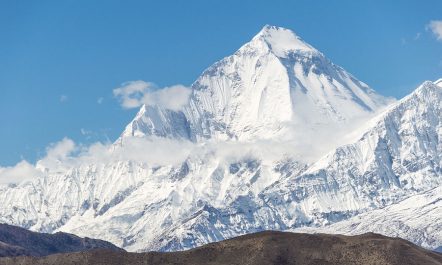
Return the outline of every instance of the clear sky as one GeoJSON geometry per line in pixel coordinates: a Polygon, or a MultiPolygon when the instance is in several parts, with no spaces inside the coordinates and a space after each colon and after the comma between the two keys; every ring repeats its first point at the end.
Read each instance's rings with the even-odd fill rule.
{"type": "Polygon", "coordinates": [[[12,165],[23,159],[33,162],[44,154],[46,146],[67,136],[82,144],[96,141],[115,140],[136,113],[136,109],[123,110],[113,96],[112,90],[130,80],[143,80],[156,83],[159,87],[179,84],[190,85],[206,67],[225,56],[229,55],[250,39],[266,24],[281,26],[292,30],[335,62],[382,94],[399,98],[409,93],[424,80],[434,80],[442,77],[442,43],[428,27],[429,22],[442,20],[442,1],[255,1],[95,1],[20,1],[0,1],[0,166],[12,165]]]}

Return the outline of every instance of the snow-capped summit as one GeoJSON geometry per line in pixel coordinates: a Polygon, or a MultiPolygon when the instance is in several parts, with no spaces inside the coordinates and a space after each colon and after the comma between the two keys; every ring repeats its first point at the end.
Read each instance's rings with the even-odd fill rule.
{"type": "MultiPolygon", "coordinates": [[[[253,38],[232,55],[217,62],[204,71],[192,86],[193,91],[189,102],[182,112],[159,111],[153,112],[142,111],[127,128],[123,135],[139,136],[152,135],[174,138],[178,137],[193,141],[208,139],[251,141],[262,139],[289,138],[297,142],[310,143],[303,135],[309,135],[309,139],[321,140],[321,135],[314,134],[330,127],[355,126],[389,104],[391,100],[381,96],[340,67],[334,64],[322,54],[288,29],[267,25],[253,38]],[[169,124],[174,124],[173,129],[169,131],[169,124]]],[[[329,138],[341,139],[341,135],[327,136],[329,138]]],[[[338,129],[330,131],[338,133],[338,129]]],[[[326,145],[325,149],[332,147],[326,145]]]]}
{"type": "Polygon", "coordinates": [[[417,94],[418,94],[422,97],[431,97],[429,98],[422,98],[422,101],[427,103],[430,102],[434,101],[436,99],[441,99],[442,95],[442,86],[441,88],[442,83],[442,79],[435,82],[427,81],[426,81],[422,84],[412,93],[408,96],[401,100],[401,101],[405,101],[407,98],[414,97],[416,93],[417,94]]]}
{"type": "Polygon", "coordinates": [[[273,53],[279,57],[284,58],[291,52],[297,51],[315,53],[319,53],[317,50],[307,43],[305,42],[291,30],[275,26],[266,25],[252,40],[252,42],[263,42],[267,44],[269,48],[273,53]]]}

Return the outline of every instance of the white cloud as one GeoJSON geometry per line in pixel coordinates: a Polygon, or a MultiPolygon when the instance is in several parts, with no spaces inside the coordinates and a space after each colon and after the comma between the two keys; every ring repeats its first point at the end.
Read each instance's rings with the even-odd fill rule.
{"type": "Polygon", "coordinates": [[[65,138],[60,141],[49,145],[46,149],[46,155],[34,165],[24,160],[11,167],[0,167],[0,184],[16,183],[42,176],[50,170],[51,172],[64,170],[72,165],[72,161],[75,161],[78,157],[72,156],[77,149],[77,147],[73,141],[69,138],[65,138]]]}
{"type": "Polygon", "coordinates": [[[142,81],[141,79],[137,81],[131,81],[123,83],[122,87],[114,89],[113,92],[114,96],[118,97],[125,108],[132,108],[140,106],[143,103],[140,103],[141,99],[143,95],[150,92],[154,86],[154,84],[149,82],[142,81]]]}
{"type": "Polygon", "coordinates": [[[77,145],[71,139],[66,138],[57,143],[52,144],[48,147],[46,156],[39,160],[36,164],[35,169],[46,174],[57,173],[61,174],[72,168],[80,167],[81,165],[102,164],[117,162],[132,161],[142,163],[146,163],[152,166],[176,165],[184,161],[190,154],[196,150],[196,145],[188,141],[176,140],[155,137],[147,138],[140,138],[134,137],[125,139],[124,144],[120,145],[111,143],[105,143],[97,142],[87,146],[77,145]]]}
{"type": "Polygon", "coordinates": [[[442,41],[442,20],[432,20],[434,21],[429,21],[431,22],[427,25],[427,29],[431,30],[434,35],[436,36],[437,40],[442,41]]]}
{"type": "Polygon", "coordinates": [[[104,98],[103,97],[99,97],[97,100],[98,105],[99,104],[102,104],[104,100],[104,98]]]}
{"type": "Polygon", "coordinates": [[[75,145],[74,141],[68,138],[65,138],[60,141],[55,143],[50,144],[49,147],[46,148],[47,156],[50,157],[57,159],[61,159],[66,157],[71,154],[74,150],[75,149],[75,145]]]}
{"type": "Polygon", "coordinates": [[[123,108],[137,108],[144,104],[148,106],[151,105],[156,105],[168,109],[178,111],[187,103],[191,94],[191,89],[182,85],[176,85],[159,89],[152,83],[139,80],[140,81],[132,81],[122,84],[122,86],[113,90],[114,96],[118,98],[123,108]]]}
{"type": "Polygon", "coordinates": [[[43,171],[47,169],[51,169],[55,170],[60,171],[70,166],[66,163],[76,158],[71,156],[77,149],[77,147],[73,140],[65,138],[60,141],[55,143],[50,144],[46,149],[46,156],[37,162],[36,168],[43,171]]]}
{"type": "Polygon", "coordinates": [[[183,162],[195,149],[196,145],[188,141],[154,137],[148,138],[143,138],[134,137],[130,138],[125,138],[123,145],[97,143],[93,144],[88,147],[83,149],[83,151],[79,156],[81,163],[105,163],[123,161],[132,161],[149,164],[153,166],[157,166],[174,165],[183,162]]]}
{"type": "Polygon", "coordinates": [[[42,176],[42,172],[38,170],[31,164],[24,160],[11,167],[0,167],[0,184],[18,183],[27,180],[31,179],[35,177],[42,176]]]}

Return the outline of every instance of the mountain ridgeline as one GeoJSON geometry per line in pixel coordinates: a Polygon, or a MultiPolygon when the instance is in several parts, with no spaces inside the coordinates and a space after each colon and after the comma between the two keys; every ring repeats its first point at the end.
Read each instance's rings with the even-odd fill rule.
{"type": "Polygon", "coordinates": [[[270,265],[274,264],[283,265],[301,264],[306,265],[388,265],[442,265],[442,254],[429,251],[414,245],[407,241],[396,238],[391,238],[371,233],[355,236],[330,235],[322,234],[300,234],[277,232],[260,232],[202,246],[191,250],[165,253],[157,252],[139,253],[117,252],[109,250],[99,250],[53,255],[41,258],[30,257],[0,258],[0,264],[5,265],[13,264],[32,265],[44,264],[49,265],[80,264],[89,265],[110,265],[114,264],[147,265],[186,265],[190,264],[197,265],[236,265],[270,265]]]}
{"type": "Polygon", "coordinates": [[[123,250],[110,243],[105,241],[87,238],[81,238],[74,235],[60,232],[53,234],[49,234],[33,232],[19,227],[4,224],[0,224],[0,257],[29,256],[44,256],[61,253],[87,251],[97,249],[106,249],[118,252],[123,250]]]}

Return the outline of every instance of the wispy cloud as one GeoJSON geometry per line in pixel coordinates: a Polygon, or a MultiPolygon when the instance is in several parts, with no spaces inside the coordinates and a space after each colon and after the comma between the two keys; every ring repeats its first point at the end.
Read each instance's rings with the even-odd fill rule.
{"type": "Polygon", "coordinates": [[[59,99],[60,102],[62,103],[67,101],[68,100],[68,96],[66,95],[61,95],[59,99]]]}
{"type": "Polygon", "coordinates": [[[401,38],[401,43],[403,46],[407,44],[407,42],[405,38],[401,38]]]}
{"type": "Polygon", "coordinates": [[[91,138],[95,133],[92,131],[88,130],[84,128],[81,128],[80,131],[81,134],[87,138],[85,139],[91,139],[91,138]]]}
{"type": "Polygon", "coordinates": [[[430,23],[426,26],[427,30],[431,30],[431,31],[435,36],[438,39],[436,40],[442,41],[442,20],[432,20],[434,21],[430,21],[430,23]]]}
{"type": "Polygon", "coordinates": [[[191,89],[182,85],[176,85],[162,88],[158,88],[152,83],[139,80],[140,81],[132,81],[121,84],[122,86],[113,90],[114,96],[118,98],[123,108],[137,108],[144,104],[147,105],[156,105],[168,109],[174,110],[176,111],[181,109],[188,101],[191,94],[191,89]]]}
{"type": "Polygon", "coordinates": [[[416,33],[416,34],[414,38],[414,40],[416,40],[420,39],[421,35],[421,32],[420,32],[416,33]]]}
{"type": "Polygon", "coordinates": [[[104,100],[104,98],[103,97],[99,97],[97,100],[98,105],[99,104],[102,104],[104,100]]]}
{"type": "Polygon", "coordinates": [[[91,134],[91,131],[87,130],[88,129],[81,128],[80,131],[83,136],[86,136],[91,134]]]}
{"type": "Polygon", "coordinates": [[[406,37],[402,37],[401,40],[401,44],[404,46],[409,44],[410,43],[414,41],[418,41],[421,37],[422,33],[421,32],[417,32],[414,36],[415,37],[409,37],[411,36],[406,37]]]}

